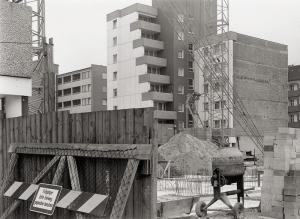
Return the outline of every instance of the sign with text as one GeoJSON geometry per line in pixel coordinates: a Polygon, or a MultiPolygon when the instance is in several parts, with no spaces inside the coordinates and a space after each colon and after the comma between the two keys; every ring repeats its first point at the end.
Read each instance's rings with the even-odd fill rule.
{"type": "Polygon", "coordinates": [[[38,188],[36,192],[30,207],[30,211],[33,211],[39,213],[48,215],[52,215],[54,212],[58,199],[62,189],[62,186],[47,184],[40,183],[38,188]]]}

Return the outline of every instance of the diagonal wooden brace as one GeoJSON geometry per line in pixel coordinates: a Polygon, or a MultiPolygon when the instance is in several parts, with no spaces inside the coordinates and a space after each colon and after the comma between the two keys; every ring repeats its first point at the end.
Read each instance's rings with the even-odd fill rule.
{"type": "Polygon", "coordinates": [[[129,159],[121,182],[114,204],[110,217],[112,219],[117,219],[122,218],[125,207],[126,206],[128,197],[134,180],[137,170],[139,164],[139,160],[131,159],[129,159]]]}

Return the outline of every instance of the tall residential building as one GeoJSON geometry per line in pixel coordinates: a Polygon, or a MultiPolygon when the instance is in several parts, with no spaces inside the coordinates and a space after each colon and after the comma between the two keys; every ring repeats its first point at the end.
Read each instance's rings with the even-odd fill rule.
{"type": "Polygon", "coordinates": [[[107,80],[106,67],[99,65],[91,65],[91,67],[57,75],[57,110],[60,111],[64,110],[68,110],[72,113],[79,113],[96,111],[107,110],[107,80]]]}
{"type": "Polygon", "coordinates": [[[189,50],[193,50],[193,46],[190,35],[203,36],[210,33],[216,32],[216,25],[207,25],[216,13],[216,6],[214,0],[205,1],[193,0],[153,0],[153,6],[149,6],[140,4],[135,4],[123,9],[115,11],[107,15],[107,37],[108,47],[107,51],[108,65],[108,88],[107,97],[109,110],[116,109],[141,108],[146,107],[155,107],[154,116],[160,123],[171,124],[175,124],[180,128],[184,127],[185,117],[185,102],[187,93],[193,92],[193,61],[189,55],[189,50]],[[177,20],[189,26],[189,30],[177,30],[178,26],[177,20]],[[178,14],[176,10],[168,5],[172,3],[182,8],[182,13],[178,14]],[[195,20],[200,25],[193,25],[195,20]],[[209,6],[212,10],[206,10],[209,6]],[[165,16],[168,12],[169,16],[165,16]]]}
{"type": "Polygon", "coordinates": [[[289,85],[288,98],[289,103],[288,107],[289,123],[289,127],[298,128],[300,128],[300,65],[294,66],[293,65],[288,67],[288,81],[289,85]]]}
{"type": "Polygon", "coordinates": [[[221,123],[226,128],[225,131],[230,136],[239,136],[241,148],[246,151],[253,150],[254,146],[239,123],[243,122],[240,118],[236,107],[233,107],[231,100],[235,101],[236,96],[233,92],[237,93],[245,108],[249,114],[256,127],[262,135],[276,131],[278,127],[287,127],[287,88],[288,54],[287,46],[277,43],[233,32],[227,32],[223,37],[219,35],[209,38],[207,44],[195,51],[195,90],[202,95],[198,104],[198,111],[201,118],[207,126],[216,131],[221,128],[221,123]],[[225,64],[221,62],[215,62],[215,74],[219,77],[212,77],[210,66],[205,63],[199,58],[200,54],[218,60],[223,45],[227,49],[229,58],[228,73],[227,79],[231,82],[223,83],[224,79],[219,71],[219,65],[225,64]],[[228,86],[228,92],[224,96],[223,101],[221,101],[221,86],[228,86]],[[214,89],[210,86],[213,84],[214,89]]]}

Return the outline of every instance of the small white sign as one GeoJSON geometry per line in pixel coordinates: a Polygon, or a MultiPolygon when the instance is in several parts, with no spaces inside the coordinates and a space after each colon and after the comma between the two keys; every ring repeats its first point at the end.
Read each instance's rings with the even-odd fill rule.
{"type": "Polygon", "coordinates": [[[48,215],[52,215],[55,209],[56,204],[58,200],[62,187],[60,186],[48,184],[44,184],[40,183],[38,188],[36,192],[33,200],[30,207],[30,210],[35,212],[44,214],[48,215]]]}

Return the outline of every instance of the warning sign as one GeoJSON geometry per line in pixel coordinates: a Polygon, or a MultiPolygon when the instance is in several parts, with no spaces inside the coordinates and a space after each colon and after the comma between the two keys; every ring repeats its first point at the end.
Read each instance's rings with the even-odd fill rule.
{"type": "Polygon", "coordinates": [[[38,188],[36,192],[33,200],[30,207],[30,211],[32,211],[48,215],[52,215],[55,209],[60,193],[62,189],[62,186],[47,184],[40,183],[38,188]]]}

